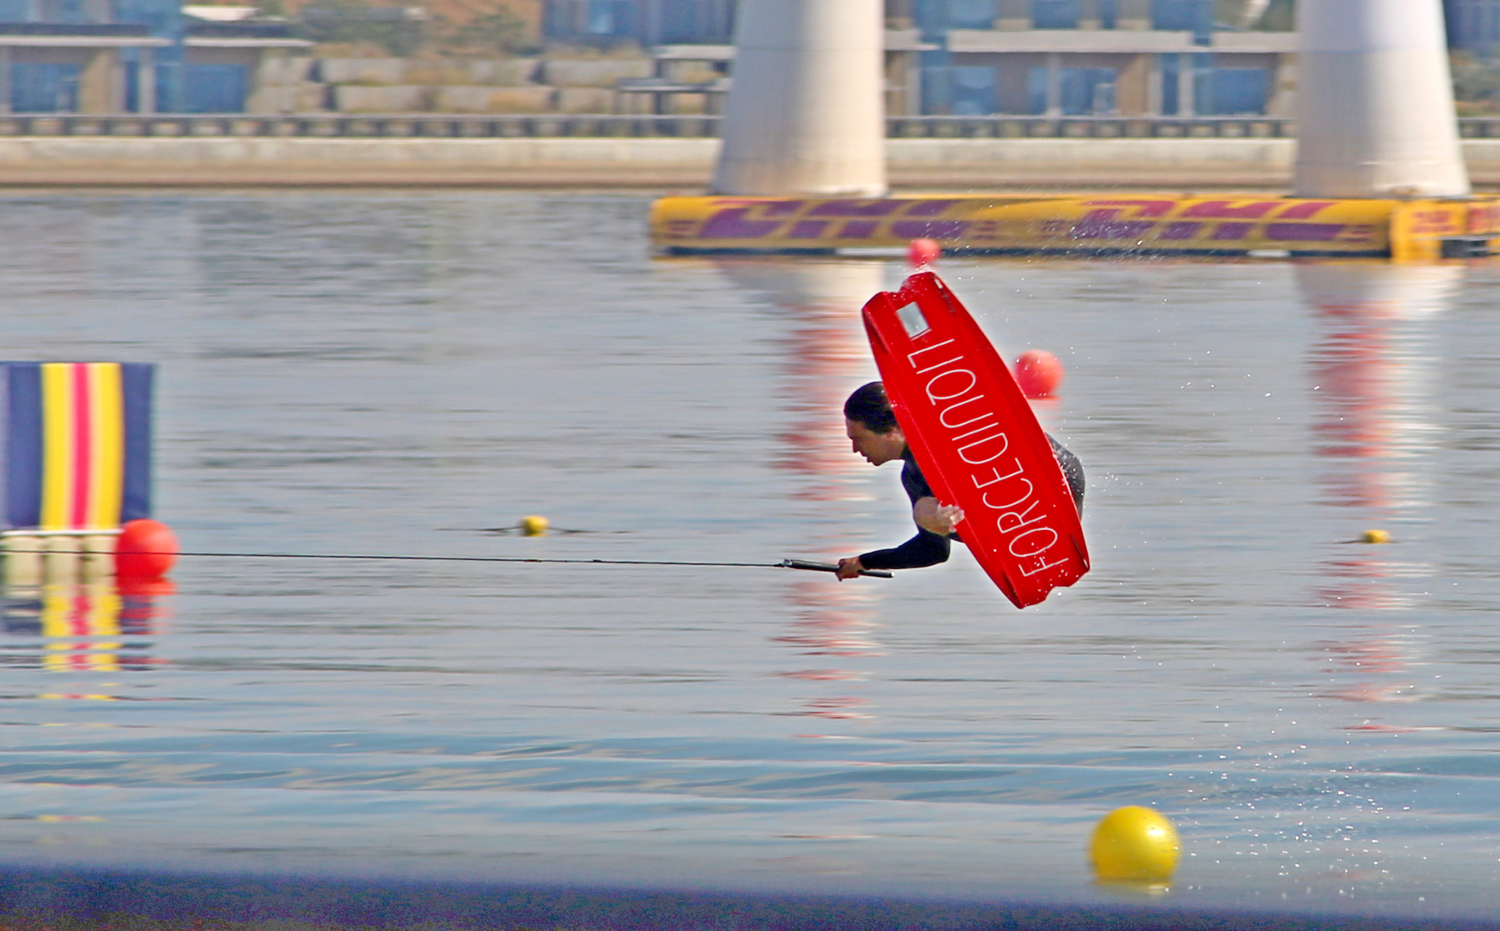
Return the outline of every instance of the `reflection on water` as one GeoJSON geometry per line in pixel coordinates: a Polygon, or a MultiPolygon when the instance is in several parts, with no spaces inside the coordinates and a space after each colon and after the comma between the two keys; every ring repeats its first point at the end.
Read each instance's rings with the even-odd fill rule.
{"type": "MultiPolygon", "coordinates": [[[[1444,364],[1435,334],[1438,317],[1452,309],[1465,273],[1461,266],[1343,265],[1311,264],[1297,267],[1297,280],[1307,302],[1316,308],[1320,334],[1311,349],[1309,366],[1317,402],[1313,425],[1325,506],[1340,510],[1345,524],[1382,530],[1397,521],[1402,527],[1423,519],[1434,504],[1431,456],[1439,440],[1438,369],[1444,364]]],[[[1331,669],[1339,682],[1327,696],[1357,705],[1353,730],[1409,731],[1412,727],[1382,723],[1370,703],[1415,702],[1423,698],[1413,667],[1423,664],[1421,627],[1374,622],[1350,627],[1348,639],[1327,645],[1331,669]]],[[[1397,578],[1429,576],[1431,569],[1400,558],[1400,531],[1395,545],[1351,545],[1343,555],[1326,559],[1317,597],[1335,608],[1387,612],[1413,608],[1420,599],[1398,586],[1397,578]]]]}
{"type": "MultiPolygon", "coordinates": [[[[791,426],[779,435],[778,465],[796,478],[790,493],[816,511],[819,502],[860,500],[864,490],[850,478],[866,463],[852,453],[843,430],[842,404],[853,388],[876,377],[859,314],[864,302],[885,287],[885,268],[878,263],[849,261],[799,265],[789,269],[783,262],[751,259],[718,261],[719,270],[737,287],[762,292],[784,320],[786,369],[778,388],[778,398],[791,426]]],[[[879,587],[868,578],[840,584],[828,576],[794,579],[786,588],[793,607],[790,631],[773,638],[807,657],[854,657],[879,655],[882,647],[873,635],[879,587]]],[[[780,675],[805,683],[826,683],[831,688],[801,697],[799,714],[834,720],[869,720],[875,715],[868,696],[848,693],[867,673],[838,667],[788,670],[780,675]]],[[[807,550],[828,561],[863,551],[847,527],[835,527],[806,539],[807,550]]]]}
{"type": "Polygon", "coordinates": [[[1331,501],[1340,506],[1365,509],[1364,515],[1378,521],[1401,517],[1401,509],[1418,509],[1430,503],[1430,483],[1420,461],[1436,442],[1436,370],[1442,363],[1434,337],[1434,317],[1443,314],[1455,296],[1464,270],[1454,266],[1424,267],[1309,264],[1296,268],[1298,283],[1309,302],[1317,308],[1320,334],[1312,348],[1310,366],[1319,405],[1314,431],[1319,441],[1318,453],[1329,461],[1321,478],[1331,501]]]}
{"type": "Polygon", "coordinates": [[[1068,367],[1061,394],[1037,413],[1088,469],[1090,576],[1033,609],[1014,611],[961,548],[943,566],[850,582],[792,570],[590,564],[587,559],[773,562],[788,556],[827,560],[904,540],[912,524],[895,468],[873,469],[847,450],[839,409],[848,390],[874,376],[855,309],[905,272],[897,261],[652,259],[643,235],[648,198],[625,194],[425,193],[11,197],[0,246],[7,358],[154,360],[161,372],[156,501],[190,552],[376,553],[585,560],[566,564],[183,558],[174,596],[74,588],[7,592],[1,649],[7,680],[0,730],[0,863],[73,869],[98,866],[1085,903],[1117,902],[1092,882],[1082,852],[1096,819],[1119,804],[1153,804],[1175,820],[1186,848],[1176,883],[1147,907],[1492,916],[1500,873],[1491,805],[1500,769],[1500,695],[1494,685],[1500,495],[1500,275],[1487,263],[1408,269],[1369,264],[948,259],[941,270],[1006,357],[1046,348],[1068,367]],[[492,533],[531,513],[579,533],[492,533]],[[1348,543],[1373,526],[1393,535],[1384,547],[1348,543]]]}
{"type": "MultiPolygon", "coordinates": [[[[106,672],[152,670],[160,661],[153,654],[154,640],[162,634],[167,615],[158,593],[119,588],[110,581],[89,584],[49,585],[35,588],[11,587],[5,591],[1,619],[7,637],[0,659],[0,665],[42,669],[54,672],[106,672]]],[[[86,696],[58,696],[65,697],[111,698],[116,696],[91,693],[86,696]]]]}

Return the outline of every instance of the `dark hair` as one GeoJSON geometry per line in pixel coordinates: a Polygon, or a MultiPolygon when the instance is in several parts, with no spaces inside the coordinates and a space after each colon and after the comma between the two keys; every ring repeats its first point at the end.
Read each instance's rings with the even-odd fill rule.
{"type": "Polygon", "coordinates": [[[863,385],[852,393],[846,401],[844,407],[844,414],[847,419],[861,424],[874,433],[885,434],[897,429],[899,425],[881,382],[877,381],[863,385]]]}

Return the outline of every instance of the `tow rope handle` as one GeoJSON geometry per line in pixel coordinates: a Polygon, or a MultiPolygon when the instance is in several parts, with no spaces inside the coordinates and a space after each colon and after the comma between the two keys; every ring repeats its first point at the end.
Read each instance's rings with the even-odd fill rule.
{"type": "MultiPolygon", "coordinates": [[[[835,564],[824,563],[795,559],[785,559],[780,563],[780,567],[802,570],[836,573],[839,567],[835,564]]],[[[887,579],[894,578],[890,570],[862,570],[858,575],[887,579]]]]}

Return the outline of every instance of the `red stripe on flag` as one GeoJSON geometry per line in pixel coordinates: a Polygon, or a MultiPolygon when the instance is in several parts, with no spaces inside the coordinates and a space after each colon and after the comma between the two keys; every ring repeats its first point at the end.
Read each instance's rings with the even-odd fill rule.
{"type": "Polygon", "coordinates": [[[91,438],[92,431],[91,414],[92,400],[90,388],[89,367],[85,364],[79,363],[73,365],[74,438],[73,493],[70,524],[74,528],[86,526],[88,521],[92,473],[91,466],[92,457],[91,438]]]}

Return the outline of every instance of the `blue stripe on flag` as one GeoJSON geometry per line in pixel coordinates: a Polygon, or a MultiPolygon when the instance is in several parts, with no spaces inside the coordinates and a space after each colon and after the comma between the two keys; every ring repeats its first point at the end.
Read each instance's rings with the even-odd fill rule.
{"type": "Polygon", "coordinates": [[[4,523],[9,528],[35,528],[40,520],[43,467],[43,423],[40,363],[4,363],[5,394],[4,487],[4,523]]]}
{"type": "Polygon", "coordinates": [[[123,495],[120,519],[122,524],[131,520],[151,517],[152,415],[155,365],[150,363],[122,363],[121,370],[124,416],[124,462],[123,495]]]}

